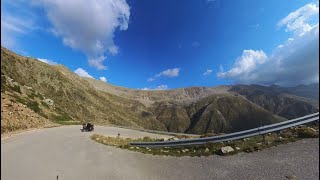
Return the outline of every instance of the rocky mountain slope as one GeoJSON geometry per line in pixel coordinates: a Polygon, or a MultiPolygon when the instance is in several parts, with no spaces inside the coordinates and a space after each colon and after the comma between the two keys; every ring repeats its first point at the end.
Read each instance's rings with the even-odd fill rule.
{"type": "Polygon", "coordinates": [[[198,100],[212,94],[232,94],[234,93],[227,91],[231,88],[227,86],[221,86],[209,88],[207,87],[194,87],[182,88],[170,90],[140,90],[130,89],[112,85],[101,81],[90,78],[85,78],[95,89],[119,96],[125,97],[127,98],[136,100],[140,102],[149,107],[154,103],[160,101],[177,101],[181,103],[188,104],[192,102],[196,102],[198,100]]]}
{"type": "MultiPolygon", "coordinates": [[[[38,93],[45,97],[45,99],[50,99],[54,102],[55,108],[49,111],[39,111],[39,114],[53,121],[62,123],[66,121],[86,122],[90,121],[99,124],[110,124],[160,130],[166,130],[163,125],[152,116],[145,117],[141,114],[148,109],[144,105],[137,101],[124,98],[96,90],[85,80],[81,78],[63,66],[52,66],[34,59],[20,56],[3,48],[1,50],[1,73],[2,79],[1,83],[5,87],[0,90],[12,92],[11,86],[3,81],[6,77],[14,80],[17,87],[29,86],[38,93]],[[5,89],[6,85],[9,88],[5,89]]],[[[14,92],[15,98],[20,98],[24,102],[36,102],[26,95],[18,92],[14,92]]],[[[44,109],[39,103],[35,103],[37,108],[44,109]]]]}
{"type": "MultiPolygon", "coordinates": [[[[273,113],[286,118],[291,119],[299,117],[316,112],[319,105],[319,101],[315,99],[311,99],[306,97],[300,97],[293,94],[285,88],[282,88],[278,86],[272,86],[268,87],[259,85],[236,85],[231,88],[230,91],[237,93],[245,97],[252,102],[256,104],[273,113]]],[[[314,89],[313,91],[319,93],[319,88],[318,90],[314,89]]],[[[309,95],[312,96],[312,94],[309,95]]]]}
{"type": "Polygon", "coordinates": [[[80,123],[89,121],[96,124],[107,125],[117,125],[175,132],[182,132],[202,134],[211,132],[220,133],[225,133],[237,131],[282,121],[317,111],[318,100],[312,100],[306,97],[301,97],[284,90],[275,90],[275,88],[262,86],[247,86],[243,85],[208,87],[194,87],[160,91],[161,90],[146,91],[123,88],[89,78],[81,78],[62,65],[49,65],[34,59],[20,56],[2,47],[1,52],[1,95],[20,103],[39,115],[41,121],[48,120],[62,124],[80,123]]]}

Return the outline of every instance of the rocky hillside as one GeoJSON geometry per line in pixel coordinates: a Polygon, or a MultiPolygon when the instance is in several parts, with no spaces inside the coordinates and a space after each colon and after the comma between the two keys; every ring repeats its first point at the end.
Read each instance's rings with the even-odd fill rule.
{"type": "Polygon", "coordinates": [[[85,78],[96,90],[102,91],[119,96],[125,97],[131,99],[137,100],[147,106],[150,106],[156,102],[161,101],[177,101],[181,103],[188,104],[195,102],[209,95],[216,94],[232,94],[234,93],[227,91],[231,88],[228,86],[219,86],[210,88],[206,87],[196,87],[182,88],[170,90],[138,90],[130,89],[112,85],[101,81],[90,78],[85,78]]]}
{"type": "Polygon", "coordinates": [[[5,94],[1,94],[1,134],[4,133],[19,130],[31,128],[35,128],[53,125],[53,123],[36,113],[25,105],[21,103],[17,102],[9,96],[5,94]]]}
{"type": "MultiPolygon", "coordinates": [[[[3,77],[8,77],[17,83],[17,88],[25,86],[30,87],[47,99],[51,99],[54,103],[56,109],[48,111],[39,111],[38,113],[52,121],[62,123],[70,121],[83,122],[93,122],[99,124],[110,124],[142,128],[161,130],[166,130],[163,125],[152,116],[145,117],[142,113],[148,110],[142,103],[99,91],[95,89],[85,80],[81,78],[63,66],[52,66],[34,59],[24,57],[17,55],[3,48],[1,50],[1,70],[2,80],[1,84],[7,87],[3,77]]],[[[27,103],[31,98],[18,92],[15,92],[16,97],[11,98],[22,98],[22,102],[27,103]]],[[[2,91],[6,91],[13,92],[12,88],[8,84],[8,88],[1,88],[2,91]]],[[[36,109],[44,109],[39,103],[35,103],[36,109]]]]}
{"type": "Polygon", "coordinates": [[[316,100],[319,100],[319,83],[312,83],[314,84],[304,85],[299,85],[295,87],[287,87],[283,89],[286,90],[293,94],[297,96],[299,96],[316,100]]]}
{"type": "MultiPolygon", "coordinates": [[[[319,105],[319,101],[317,100],[304,97],[300,97],[293,94],[285,88],[282,88],[278,86],[271,86],[269,87],[257,85],[236,85],[231,88],[230,91],[237,93],[245,97],[252,102],[256,104],[273,113],[286,118],[291,119],[299,117],[316,112],[319,105]]],[[[316,89],[312,91],[316,92],[316,89]]],[[[312,96],[312,94],[309,95],[312,96]]],[[[292,89],[294,88],[289,88],[292,89]]],[[[319,93],[319,88],[318,91],[319,93]]]]}
{"type": "MultiPolygon", "coordinates": [[[[163,91],[158,90],[148,91],[129,89],[112,85],[104,82],[88,78],[81,78],[65,67],[60,65],[50,65],[31,58],[20,56],[2,47],[1,52],[1,97],[5,96],[13,102],[17,102],[37,114],[41,122],[48,121],[63,124],[78,124],[84,122],[90,122],[103,125],[117,125],[167,131],[193,133],[201,134],[210,132],[221,133],[233,132],[282,121],[314,112],[319,101],[293,95],[290,91],[278,90],[272,87],[235,85],[236,86],[198,87],[183,88],[163,91]]],[[[14,119],[8,118],[7,122],[11,123],[14,119]]]]}
{"type": "Polygon", "coordinates": [[[169,131],[193,133],[226,133],[239,131],[274,123],[286,120],[287,119],[275,116],[271,113],[247,100],[245,98],[228,94],[220,94],[218,95],[211,95],[196,102],[189,105],[180,105],[178,104],[165,102],[157,103],[153,112],[159,121],[163,123],[169,131]]]}

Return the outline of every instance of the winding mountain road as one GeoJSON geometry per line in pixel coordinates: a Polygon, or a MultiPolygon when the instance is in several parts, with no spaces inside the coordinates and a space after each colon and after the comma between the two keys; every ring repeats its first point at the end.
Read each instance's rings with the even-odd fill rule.
{"type": "Polygon", "coordinates": [[[300,179],[319,179],[319,139],[307,139],[261,151],[248,154],[246,153],[240,153],[232,156],[184,157],[154,156],[125,150],[103,145],[93,141],[89,138],[93,133],[105,135],[116,136],[119,132],[122,137],[128,137],[135,138],[147,136],[152,137],[164,138],[169,136],[153,134],[139,131],[112,127],[95,127],[95,132],[80,132],[81,126],[64,126],[62,127],[41,129],[18,135],[8,138],[1,138],[1,179],[6,180],[18,180],[22,179],[29,180],[56,180],[58,174],[59,180],[118,179],[229,179],[286,179],[285,176],[293,175],[300,179]]]}

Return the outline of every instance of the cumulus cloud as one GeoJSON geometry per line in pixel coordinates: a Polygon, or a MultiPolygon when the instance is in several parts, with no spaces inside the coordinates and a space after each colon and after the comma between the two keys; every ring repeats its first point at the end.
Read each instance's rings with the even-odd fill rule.
{"type": "Polygon", "coordinates": [[[263,51],[245,50],[244,49],[242,56],[237,58],[236,62],[230,70],[226,72],[221,71],[218,74],[219,77],[228,78],[240,78],[239,81],[246,80],[251,80],[253,75],[250,72],[256,68],[259,64],[263,64],[267,60],[267,56],[263,51]]]}
{"type": "Polygon", "coordinates": [[[172,69],[168,69],[157,74],[153,77],[147,79],[148,83],[149,82],[156,80],[156,78],[163,77],[161,76],[166,77],[170,77],[170,78],[179,76],[180,70],[180,68],[174,68],[172,69]]]}
{"type": "Polygon", "coordinates": [[[52,65],[56,65],[57,63],[54,61],[48,59],[42,58],[37,58],[37,60],[38,60],[45,63],[52,65]]]}
{"type": "Polygon", "coordinates": [[[94,80],[93,76],[91,76],[88,72],[81,68],[79,68],[74,71],[74,72],[81,77],[93,78],[94,80]]]}
{"type": "Polygon", "coordinates": [[[213,71],[214,70],[208,69],[202,74],[205,76],[210,75],[213,71]]]}
{"type": "Polygon", "coordinates": [[[289,86],[300,84],[306,84],[319,82],[319,22],[312,24],[309,23],[314,20],[313,18],[318,15],[319,11],[315,9],[319,9],[317,5],[311,3],[306,5],[291,13],[276,25],[280,27],[286,26],[286,32],[292,32],[292,37],[288,38],[285,42],[277,46],[268,56],[262,51],[248,50],[244,50],[242,56],[237,58],[232,68],[227,71],[221,69],[217,76],[222,78],[231,79],[238,83],[252,83],[269,85],[270,84],[275,84],[289,86]]]}
{"type": "Polygon", "coordinates": [[[139,90],[167,90],[168,88],[168,86],[166,85],[160,85],[154,88],[150,88],[144,87],[146,88],[142,88],[139,90]]]}
{"type": "Polygon", "coordinates": [[[104,77],[100,77],[100,80],[104,82],[107,82],[107,79],[104,77]]]}
{"type": "Polygon", "coordinates": [[[106,53],[113,55],[118,54],[118,48],[115,44],[113,39],[115,35],[113,34],[117,30],[126,30],[128,26],[130,14],[130,9],[125,0],[96,0],[92,1],[82,0],[34,0],[33,3],[38,6],[42,7],[45,11],[49,20],[52,25],[52,31],[56,35],[62,38],[64,44],[74,49],[80,50],[86,54],[89,61],[89,65],[95,67],[100,70],[106,69],[106,67],[103,63],[106,58],[106,53]]]}

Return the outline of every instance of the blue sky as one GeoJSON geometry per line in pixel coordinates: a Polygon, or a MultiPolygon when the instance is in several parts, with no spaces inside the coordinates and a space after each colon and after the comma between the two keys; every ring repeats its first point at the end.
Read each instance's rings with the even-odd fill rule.
{"type": "Polygon", "coordinates": [[[115,85],[138,89],[168,89],[193,86],[212,86],[237,83],[250,84],[254,83],[267,85],[276,84],[287,86],[319,82],[319,23],[319,1],[295,0],[194,0],[126,0],[111,0],[99,1],[71,0],[66,2],[61,0],[18,0],[14,1],[4,0],[1,4],[1,44],[6,47],[20,54],[37,58],[45,62],[63,64],[79,75],[103,80],[115,85]]]}

